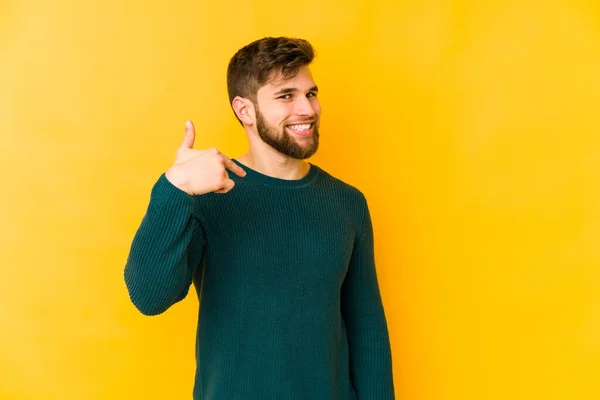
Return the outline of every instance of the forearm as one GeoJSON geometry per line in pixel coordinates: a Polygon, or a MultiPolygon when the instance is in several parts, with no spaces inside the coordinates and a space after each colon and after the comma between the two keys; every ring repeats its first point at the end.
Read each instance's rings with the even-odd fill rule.
{"type": "Polygon", "coordinates": [[[364,304],[359,318],[348,315],[345,319],[346,323],[349,348],[350,364],[350,376],[358,396],[358,400],[368,400],[372,399],[383,400],[394,400],[394,395],[391,350],[387,325],[383,310],[377,303],[364,304]]]}
{"type": "Polygon", "coordinates": [[[187,295],[195,267],[200,263],[204,242],[201,227],[193,212],[194,208],[193,197],[174,187],[163,174],[153,187],[150,202],[146,213],[134,237],[125,268],[124,276],[131,300],[140,311],[147,315],[160,314],[187,295]]]}

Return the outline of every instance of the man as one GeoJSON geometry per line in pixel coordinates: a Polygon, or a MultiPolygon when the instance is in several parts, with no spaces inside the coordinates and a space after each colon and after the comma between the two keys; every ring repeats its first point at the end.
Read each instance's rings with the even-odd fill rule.
{"type": "Polygon", "coordinates": [[[186,134],[172,167],[160,176],[152,190],[149,206],[133,241],[125,270],[125,279],[132,302],[145,315],[160,314],[185,297],[193,281],[200,303],[196,345],[197,368],[193,395],[195,400],[388,400],[394,398],[389,337],[374,264],[372,224],[367,203],[361,192],[305,160],[318,150],[320,113],[317,87],[308,68],[315,53],[306,40],[285,38],[262,38],[240,49],[229,62],[227,78],[230,103],[249,140],[249,152],[236,159],[230,159],[215,149],[193,150],[195,131],[190,121],[186,122],[186,134]]]}

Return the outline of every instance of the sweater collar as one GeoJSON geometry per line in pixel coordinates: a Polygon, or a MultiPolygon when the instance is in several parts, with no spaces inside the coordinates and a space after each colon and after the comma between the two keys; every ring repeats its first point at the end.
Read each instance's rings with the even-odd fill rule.
{"type": "Polygon", "coordinates": [[[233,157],[232,161],[242,168],[246,172],[246,176],[244,178],[240,178],[233,174],[237,178],[235,182],[240,181],[284,188],[297,188],[313,186],[319,178],[321,171],[319,167],[309,162],[310,167],[309,171],[302,179],[290,180],[282,179],[266,175],[246,166],[233,157]]]}

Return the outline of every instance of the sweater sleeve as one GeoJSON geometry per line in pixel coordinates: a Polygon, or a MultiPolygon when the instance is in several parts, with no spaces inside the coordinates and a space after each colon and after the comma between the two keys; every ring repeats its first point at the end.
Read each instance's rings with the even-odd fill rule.
{"type": "Polygon", "coordinates": [[[131,300],[140,312],[146,315],[155,315],[166,311],[170,306],[186,297],[196,268],[200,268],[205,244],[205,237],[199,221],[195,214],[195,202],[194,198],[176,187],[162,174],[152,189],[148,208],[133,239],[124,272],[125,281],[131,300]]]}
{"type": "Polygon", "coordinates": [[[395,399],[393,381],[391,351],[388,330],[377,279],[374,256],[374,245],[372,224],[368,207],[365,200],[361,231],[355,241],[354,248],[347,274],[342,287],[342,312],[346,325],[349,345],[350,367],[350,376],[359,400],[391,400],[395,399]]]}

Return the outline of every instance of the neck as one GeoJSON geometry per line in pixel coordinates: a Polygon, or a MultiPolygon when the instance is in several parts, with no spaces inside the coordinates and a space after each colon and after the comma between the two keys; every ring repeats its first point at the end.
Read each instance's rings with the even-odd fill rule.
{"type": "Polygon", "coordinates": [[[262,174],[276,178],[288,180],[295,180],[300,179],[307,175],[310,168],[310,164],[302,160],[295,159],[280,153],[264,143],[256,147],[251,145],[249,151],[245,154],[235,159],[250,168],[262,174]]]}

